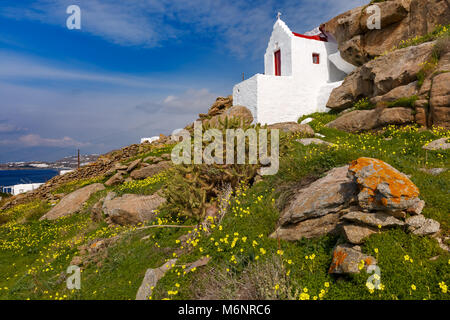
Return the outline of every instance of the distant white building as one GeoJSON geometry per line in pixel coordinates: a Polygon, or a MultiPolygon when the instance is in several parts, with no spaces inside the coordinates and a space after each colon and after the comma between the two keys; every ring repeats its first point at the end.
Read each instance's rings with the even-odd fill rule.
{"type": "Polygon", "coordinates": [[[67,173],[73,172],[75,170],[71,169],[63,169],[59,171],[59,175],[63,175],[67,173]]]}
{"type": "Polygon", "coordinates": [[[141,138],[141,142],[140,142],[141,144],[146,142],[151,143],[159,140],[161,138],[158,136],[153,136],[155,137],[145,138],[141,138]]]}
{"type": "Polygon", "coordinates": [[[325,35],[318,29],[305,35],[292,32],[289,28],[280,18],[278,13],[278,18],[273,27],[273,31],[268,44],[264,58],[265,73],[256,75],[234,86],[233,91],[233,104],[245,106],[253,113],[255,123],[268,124],[291,121],[297,121],[300,116],[316,112],[327,111],[326,104],[333,89],[341,85],[343,80],[347,74],[356,68],[342,59],[338,50],[338,45],[331,35],[325,35]]]}
{"type": "Polygon", "coordinates": [[[4,187],[3,186],[3,191],[4,193],[8,193],[14,195],[16,195],[28,192],[36,189],[40,187],[43,183],[32,183],[28,184],[20,184],[12,186],[4,187]]]}

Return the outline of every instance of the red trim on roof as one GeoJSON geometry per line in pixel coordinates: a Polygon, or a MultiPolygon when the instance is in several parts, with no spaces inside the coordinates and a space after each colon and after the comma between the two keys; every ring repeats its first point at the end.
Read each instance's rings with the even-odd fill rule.
{"type": "Polygon", "coordinates": [[[295,36],[307,39],[315,40],[320,41],[328,42],[327,38],[325,36],[321,35],[310,36],[297,33],[293,32],[293,33],[295,36]]]}

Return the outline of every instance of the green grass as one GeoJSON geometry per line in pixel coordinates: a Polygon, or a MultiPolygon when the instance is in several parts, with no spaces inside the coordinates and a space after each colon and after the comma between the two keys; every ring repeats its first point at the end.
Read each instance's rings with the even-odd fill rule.
{"type": "MultiPolygon", "coordinates": [[[[283,157],[279,173],[275,176],[265,178],[264,182],[242,191],[240,196],[235,197],[231,209],[222,221],[222,230],[215,229],[211,235],[200,236],[191,254],[181,257],[184,263],[193,261],[206,254],[213,258],[208,266],[184,276],[182,267],[171,270],[158,285],[153,298],[189,299],[198,293],[197,286],[211,290],[217,283],[213,281],[214,273],[226,273],[228,277],[223,278],[223,289],[230,299],[239,297],[239,282],[246,270],[255,270],[254,264],[261,265],[282,250],[283,272],[289,272],[290,285],[288,290],[307,289],[310,298],[318,297],[321,290],[325,290],[324,299],[448,299],[448,294],[444,294],[438,285],[443,281],[448,284],[450,280],[450,255],[439,248],[434,239],[406,234],[403,230],[397,229],[373,235],[363,247],[364,252],[376,256],[382,273],[381,279],[386,289],[371,292],[364,286],[369,275],[364,273],[344,278],[335,277],[328,274],[333,246],[338,239],[326,236],[319,239],[303,240],[291,243],[283,241],[279,243],[266,237],[274,230],[279,213],[275,205],[280,184],[299,181],[311,175],[317,176],[334,167],[346,164],[360,156],[375,157],[384,160],[403,172],[410,175],[421,191],[421,196],[427,204],[423,214],[440,222],[443,234],[449,234],[449,175],[432,176],[417,170],[421,167],[448,167],[448,152],[426,152],[420,147],[429,141],[449,133],[440,131],[422,132],[415,127],[396,128],[391,126],[378,135],[369,133],[360,135],[349,134],[322,127],[326,121],[332,119],[332,115],[315,114],[311,125],[326,136],[326,140],[335,143],[338,147],[304,146],[294,143],[289,154],[283,157]],[[231,244],[235,237],[239,239],[232,249],[231,244]],[[329,288],[325,289],[325,281],[330,283],[329,288]],[[253,239],[258,242],[256,246],[252,246],[253,239]],[[405,260],[407,254],[413,261],[405,260]],[[265,254],[261,254],[261,248],[265,249],[265,254]],[[246,242],[241,241],[246,236],[246,242]],[[222,242],[227,238],[227,243],[222,242]],[[314,259],[309,258],[314,254],[314,259]]],[[[272,296],[286,297],[280,292],[272,292],[272,296]]],[[[264,289],[274,291],[273,283],[264,289]]],[[[215,292],[221,297],[222,291],[222,287],[215,292]]],[[[265,274],[262,266],[260,278],[265,274]]]]}
{"type": "Polygon", "coordinates": [[[410,97],[403,97],[391,102],[389,102],[387,103],[387,107],[391,108],[396,107],[402,107],[414,109],[414,105],[418,98],[416,95],[414,95],[410,97]]]}
{"type": "Polygon", "coordinates": [[[74,180],[64,184],[60,186],[52,191],[52,194],[67,194],[79,189],[85,186],[96,183],[104,183],[106,180],[106,178],[102,176],[98,176],[100,177],[95,177],[87,179],[74,180]]]}
{"type": "Polygon", "coordinates": [[[127,193],[146,195],[152,194],[161,188],[164,184],[167,179],[167,172],[163,171],[155,175],[142,180],[136,180],[124,183],[120,185],[115,187],[112,189],[119,195],[127,193]]]}
{"type": "MultiPolygon", "coordinates": [[[[383,160],[408,175],[419,188],[426,205],[423,214],[440,222],[443,235],[450,235],[450,171],[435,176],[422,172],[419,168],[449,167],[448,151],[424,151],[421,146],[431,141],[450,134],[441,130],[423,131],[414,126],[400,127],[391,126],[377,133],[351,134],[324,127],[326,123],[335,119],[338,115],[317,113],[309,116],[315,119],[310,124],[316,132],[326,135],[323,139],[335,144],[331,147],[312,145],[306,147],[292,139],[284,149],[279,172],[252,186],[243,185],[233,194],[228,211],[221,222],[215,221],[209,234],[201,232],[184,248],[176,240],[190,229],[161,228],[141,229],[134,227],[109,228],[104,222],[94,223],[89,219],[90,208],[109,191],[138,192],[155,192],[166,180],[146,182],[139,186],[126,184],[98,192],[90,198],[80,214],[54,221],[36,221],[36,217],[48,209],[47,204],[29,204],[16,207],[9,222],[0,226],[0,299],[134,299],[146,270],[160,266],[177,251],[183,252],[176,266],[157,284],[152,299],[192,299],[208,292],[212,297],[237,298],[246,290],[241,283],[253,282],[265,292],[263,298],[377,299],[448,299],[449,295],[442,292],[439,283],[450,284],[450,254],[440,249],[435,239],[408,234],[399,228],[371,236],[362,247],[363,251],[376,257],[381,271],[381,281],[386,288],[371,293],[365,285],[369,275],[365,273],[346,277],[336,277],[328,273],[333,247],[340,238],[330,236],[293,242],[277,241],[267,237],[274,231],[279,215],[279,207],[290,187],[306,180],[319,178],[329,169],[346,164],[361,156],[373,157],[383,160]],[[107,255],[100,265],[92,263],[82,272],[82,290],[72,292],[65,288],[65,282],[62,277],[74,255],[79,255],[77,247],[97,238],[110,238],[117,235],[121,238],[107,250],[107,255]],[[185,275],[183,266],[203,256],[211,256],[211,263],[185,275]],[[270,266],[279,273],[270,281],[266,281],[270,266]]],[[[155,224],[176,224],[191,225],[195,223],[173,216],[163,207],[155,224]]]]}

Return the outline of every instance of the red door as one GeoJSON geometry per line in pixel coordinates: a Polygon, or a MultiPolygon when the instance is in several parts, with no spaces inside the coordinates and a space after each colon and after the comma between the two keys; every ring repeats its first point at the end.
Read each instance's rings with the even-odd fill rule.
{"type": "Polygon", "coordinates": [[[275,72],[275,76],[281,76],[281,54],[280,50],[279,50],[274,53],[274,60],[275,72]]]}

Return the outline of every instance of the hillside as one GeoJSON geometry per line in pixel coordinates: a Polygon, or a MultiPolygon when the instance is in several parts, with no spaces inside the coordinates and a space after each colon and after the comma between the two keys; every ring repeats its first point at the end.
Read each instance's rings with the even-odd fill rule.
{"type": "MultiPolygon", "coordinates": [[[[450,169],[449,81],[450,42],[448,26],[437,26],[450,12],[430,15],[429,28],[403,28],[403,23],[418,15],[425,19],[422,7],[413,1],[385,1],[380,4],[394,6],[385,20],[391,22],[385,46],[389,46],[389,52],[377,51],[367,45],[374,36],[366,30],[355,30],[354,20],[334,19],[325,24],[331,33],[341,30],[346,37],[337,37],[343,57],[359,65],[330,96],[330,113],[316,113],[301,117],[297,123],[282,123],[264,127],[252,124],[252,113],[243,106],[232,106],[232,97],[219,97],[206,113],[198,115],[204,130],[214,128],[223,134],[230,129],[280,130],[279,169],[275,175],[261,175],[267,164],[172,164],[176,142],[162,135],[156,142],[130,146],[99,157],[97,161],[68,174],[54,178],[34,192],[0,200],[0,299],[34,299],[57,300],[80,299],[280,299],[318,300],[325,299],[448,300],[450,279],[450,169]],[[66,283],[71,275],[66,269],[71,265],[81,267],[81,289],[68,289],[66,283]],[[354,54],[354,37],[366,39],[359,55],[354,54]],[[394,23],[396,30],[416,30],[414,34],[392,31],[394,23]],[[400,4],[408,3],[413,7],[399,8],[400,4]]],[[[343,15],[349,17],[362,12],[359,7],[343,15]]],[[[192,123],[185,128],[192,134],[195,130],[192,123]]],[[[442,1],[429,1],[441,9],[442,1]]],[[[224,160],[226,153],[214,154],[224,160]]]]}

